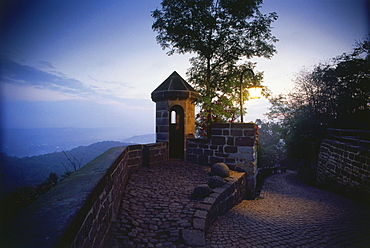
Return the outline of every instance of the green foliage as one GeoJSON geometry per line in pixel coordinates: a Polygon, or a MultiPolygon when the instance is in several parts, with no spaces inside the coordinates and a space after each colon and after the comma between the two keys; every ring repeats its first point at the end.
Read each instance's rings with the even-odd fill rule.
{"type": "MultiPolygon", "coordinates": [[[[66,171],[74,171],[74,168],[67,159],[66,155],[61,152],[55,152],[53,153],[36,156],[20,158],[7,156],[4,154],[0,154],[0,174],[2,174],[0,188],[0,198],[17,187],[29,186],[33,187],[43,182],[50,172],[54,172],[61,178],[65,178],[66,174],[66,171]]],[[[87,146],[81,146],[65,152],[73,162],[73,157],[76,158],[75,168],[77,169],[103,153],[110,148],[116,146],[123,146],[128,144],[114,141],[103,141],[105,142],[100,142],[87,146]]]]}
{"type": "Polygon", "coordinates": [[[286,157],[285,143],[281,138],[282,127],[279,123],[263,121],[257,118],[256,123],[259,128],[259,137],[258,135],[259,140],[258,155],[258,167],[269,167],[273,166],[278,163],[286,157]]]}
{"type": "Polygon", "coordinates": [[[198,55],[191,59],[191,67],[188,72],[189,80],[201,94],[197,104],[202,108],[197,119],[199,136],[206,134],[212,122],[234,121],[239,112],[238,108],[233,106],[238,97],[234,93],[239,87],[235,83],[235,76],[238,69],[237,62],[243,59],[249,59],[255,56],[270,58],[276,51],[273,43],[278,41],[271,33],[271,23],[277,19],[276,12],[265,15],[260,12],[262,0],[225,0],[221,1],[205,0],[163,0],[161,8],[152,12],[152,16],[155,20],[152,26],[153,30],[158,32],[157,41],[163,49],[169,49],[168,54],[180,53],[194,53],[198,55]]]}
{"type": "Polygon", "coordinates": [[[260,56],[269,57],[276,51],[272,43],[276,41],[275,37],[271,35],[270,28],[271,23],[278,18],[275,12],[268,15],[263,15],[259,10],[262,0],[225,0],[221,1],[205,0],[165,0],[161,2],[162,8],[152,12],[152,16],[155,20],[152,26],[153,30],[158,32],[156,39],[163,49],[169,49],[168,54],[181,53],[196,53],[202,58],[212,59],[221,63],[237,60],[241,56],[246,56],[250,58],[254,56],[260,56]]]}
{"type": "Polygon", "coordinates": [[[346,126],[346,128],[352,129],[356,126],[369,126],[368,118],[370,115],[370,63],[369,59],[370,45],[369,36],[364,41],[357,43],[356,47],[352,53],[339,56],[324,64],[320,64],[316,66],[311,70],[301,71],[295,79],[295,87],[289,94],[276,97],[270,99],[272,106],[269,114],[270,118],[279,120],[283,128],[282,135],[286,144],[287,151],[289,156],[303,160],[305,168],[315,165],[321,141],[326,136],[326,128],[330,126],[333,120],[339,120],[354,124],[346,126]]]}

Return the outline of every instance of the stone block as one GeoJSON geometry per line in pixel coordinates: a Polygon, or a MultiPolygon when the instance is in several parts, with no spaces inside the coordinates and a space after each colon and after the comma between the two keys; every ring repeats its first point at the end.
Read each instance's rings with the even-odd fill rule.
{"type": "Polygon", "coordinates": [[[162,133],[169,132],[169,126],[167,125],[157,125],[156,128],[157,133],[159,132],[161,133],[164,132],[162,133]]]}
{"type": "Polygon", "coordinates": [[[198,156],[197,155],[193,155],[187,154],[186,159],[188,160],[186,161],[193,162],[197,162],[198,158],[198,156]]]}
{"type": "Polygon", "coordinates": [[[214,156],[212,155],[214,155],[214,151],[210,150],[204,150],[204,155],[214,156]]]}
{"type": "Polygon", "coordinates": [[[216,193],[222,194],[225,190],[225,188],[215,188],[212,190],[216,193]]]}
{"type": "Polygon", "coordinates": [[[169,134],[167,133],[157,133],[156,137],[158,142],[168,141],[169,139],[169,134]]]}
{"type": "Polygon", "coordinates": [[[192,148],[198,148],[198,144],[193,143],[189,143],[188,142],[187,147],[192,148]]]}
{"type": "Polygon", "coordinates": [[[228,123],[212,123],[211,125],[211,129],[216,128],[230,128],[230,124],[228,123]]]}
{"type": "Polygon", "coordinates": [[[201,218],[194,218],[193,221],[193,227],[194,229],[205,230],[206,224],[206,220],[201,218]]]}
{"type": "Polygon", "coordinates": [[[211,135],[222,135],[223,134],[222,129],[212,129],[211,131],[211,135]]]}
{"type": "Polygon", "coordinates": [[[225,145],[226,141],[225,143],[225,137],[219,136],[215,136],[217,137],[212,137],[211,142],[213,145],[225,145]]]}
{"type": "Polygon", "coordinates": [[[224,159],[219,157],[210,157],[210,162],[213,163],[224,162],[224,159]]]}
{"type": "Polygon", "coordinates": [[[198,162],[201,164],[208,164],[209,163],[208,158],[210,158],[206,155],[199,155],[198,158],[198,162]]]}
{"type": "Polygon", "coordinates": [[[255,129],[253,128],[257,125],[253,123],[233,123],[231,124],[230,124],[232,129],[255,129]]]}
{"type": "Polygon", "coordinates": [[[246,137],[239,137],[235,138],[235,145],[238,146],[253,146],[255,142],[254,138],[246,137]]]}
{"type": "Polygon", "coordinates": [[[169,119],[167,118],[157,118],[156,121],[156,125],[159,126],[164,126],[169,125],[169,119]]]}
{"type": "Polygon", "coordinates": [[[156,102],[156,109],[157,111],[162,110],[166,110],[164,111],[168,112],[168,102],[166,101],[158,101],[160,102],[156,102]]]}
{"type": "Polygon", "coordinates": [[[215,156],[219,157],[223,157],[224,158],[228,157],[228,154],[222,153],[215,153],[215,156]]]}
{"type": "Polygon", "coordinates": [[[254,129],[246,129],[248,130],[243,130],[244,136],[254,136],[256,133],[254,129]]]}
{"type": "Polygon", "coordinates": [[[225,163],[229,165],[231,164],[235,164],[236,160],[233,158],[225,158],[225,163]]]}
{"type": "Polygon", "coordinates": [[[205,199],[204,197],[203,203],[208,204],[214,204],[216,200],[216,198],[212,197],[206,197],[205,199]]]}
{"type": "Polygon", "coordinates": [[[197,209],[201,210],[210,211],[211,207],[213,206],[209,204],[199,203],[195,205],[194,208],[197,209]]]}
{"type": "Polygon", "coordinates": [[[194,212],[194,217],[204,219],[208,218],[207,217],[208,211],[204,210],[196,210],[195,214],[194,212]]]}
{"type": "Polygon", "coordinates": [[[228,137],[227,140],[227,145],[234,146],[235,142],[234,144],[234,137],[228,137]]]}
{"type": "Polygon", "coordinates": [[[203,149],[195,149],[197,148],[193,149],[192,153],[193,151],[193,154],[202,155],[203,155],[203,149]]]}
{"type": "Polygon", "coordinates": [[[225,148],[225,152],[228,153],[237,153],[238,152],[238,148],[235,146],[226,146],[225,148]]]}
{"type": "Polygon", "coordinates": [[[186,245],[191,246],[195,246],[195,247],[199,246],[204,247],[206,244],[205,240],[204,231],[200,230],[184,229],[186,230],[182,230],[182,238],[184,241],[186,245]]]}
{"type": "Polygon", "coordinates": [[[243,136],[243,130],[239,129],[231,129],[231,136],[243,136]]]}
{"type": "Polygon", "coordinates": [[[238,147],[238,150],[240,153],[251,154],[254,152],[254,148],[252,147],[238,147]]]}

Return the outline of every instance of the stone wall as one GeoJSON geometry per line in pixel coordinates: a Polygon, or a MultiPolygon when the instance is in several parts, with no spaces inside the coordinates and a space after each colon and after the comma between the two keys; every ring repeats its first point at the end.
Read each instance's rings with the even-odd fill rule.
{"type": "Polygon", "coordinates": [[[6,235],[8,240],[5,247],[97,247],[101,248],[112,221],[116,216],[122,195],[130,173],[142,165],[151,166],[168,160],[167,143],[156,143],[158,144],[138,145],[112,148],[87,164],[68,178],[61,182],[57,186],[21,212],[19,216],[8,226],[6,235]]]}
{"type": "Polygon", "coordinates": [[[221,187],[213,189],[213,193],[208,197],[205,198],[194,207],[196,210],[193,217],[193,229],[187,229],[183,230],[182,236],[186,244],[192,246],[205,246],[205,234],[208,229],[214,221],[221,215],[245,199],[246,191],[246,185],[247,181],[246,174],[242,172],[232,172],[231,176],[224,179],[228,182],[221,187]]]}
{"type": "Polygon", "coordinates": [[[186,159],[190,162],[207,165],[211,165],[218,162],[222,162],[228,165],[233,170],[246,172],[247,176],[247,185],[248,193],[247,197],[254,197],[258,172],[257,169],[257,148],[258,142],[257,125],[253,123],[235,123],[231,124],[227,123],[214,123],[211,127],[211,139],[187,139],[186,159]]]}
{"type": "Polygon", "coordinates": [[[366,149],[343,142],[326,139],[322,141],[318,162],[317,173],[317,185],[326,185],[332,183],[341,185],[350,189],[358,190],[370,194],[370,151],[366,149]]]}

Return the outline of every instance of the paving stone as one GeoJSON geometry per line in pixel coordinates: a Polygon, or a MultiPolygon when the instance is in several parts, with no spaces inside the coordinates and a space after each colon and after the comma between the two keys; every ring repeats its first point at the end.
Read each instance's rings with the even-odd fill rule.
{"type": "MultiPolygon", "coordinates": [[[[208,177],[209,167],[181,162],[175,162],[168,165],[167,164],[152,167],[150,173],[147,168],[139,168],[137,173],[131,176],[127,185],[121,201],[121,205],[117,219],[122,226],[113,225],[109,232],[111,237],[116,240],[118,236],[126,235],[126,243],[133,247],[138,247],[142,245],[145,247],[156,247],[157,245],[161,247],[186,247],[180,238],[180,230],[192,227],[192,218],[196,210],[193,206],[199,203],[199,200],[189,199],[193,189],[197,185],[204,183],[208,177]],[[133,225],[126,225],[129,223],[133,225]]],[[[107,241],[105,248],[111,248],[110,242],[107,241]]]]}
{"type": "Polygon", "coordinates": [[[285,173],[277,174],[266,179],[260,198],[253,200],[245,200],[222,216],[213,223],[206,234],[206,245],[213,245],[216,240],[219,247],[337,247],[370,247],[370,207],[347,199],[333,193],[317,189],[303,184],[296,179],[294,172],[289,171],[285,173]],[[234,243],[224,237],[229,237],[234,243]],[[246,246],[239,245],[245,242],[246,246]]]}

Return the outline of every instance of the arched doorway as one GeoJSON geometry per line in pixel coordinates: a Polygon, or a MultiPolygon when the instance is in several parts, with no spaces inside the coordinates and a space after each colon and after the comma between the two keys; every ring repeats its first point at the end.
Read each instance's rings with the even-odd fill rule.
{"type": "Polygon", "coordinates": [[[184,111],[182,107],[178,105],[176,105],[170,108],[170,116],[169,121],[170,119],[169,127],[170,125],[169,136],[169,154],[170,158],[183,159],[184,157],[184,111]]]}

